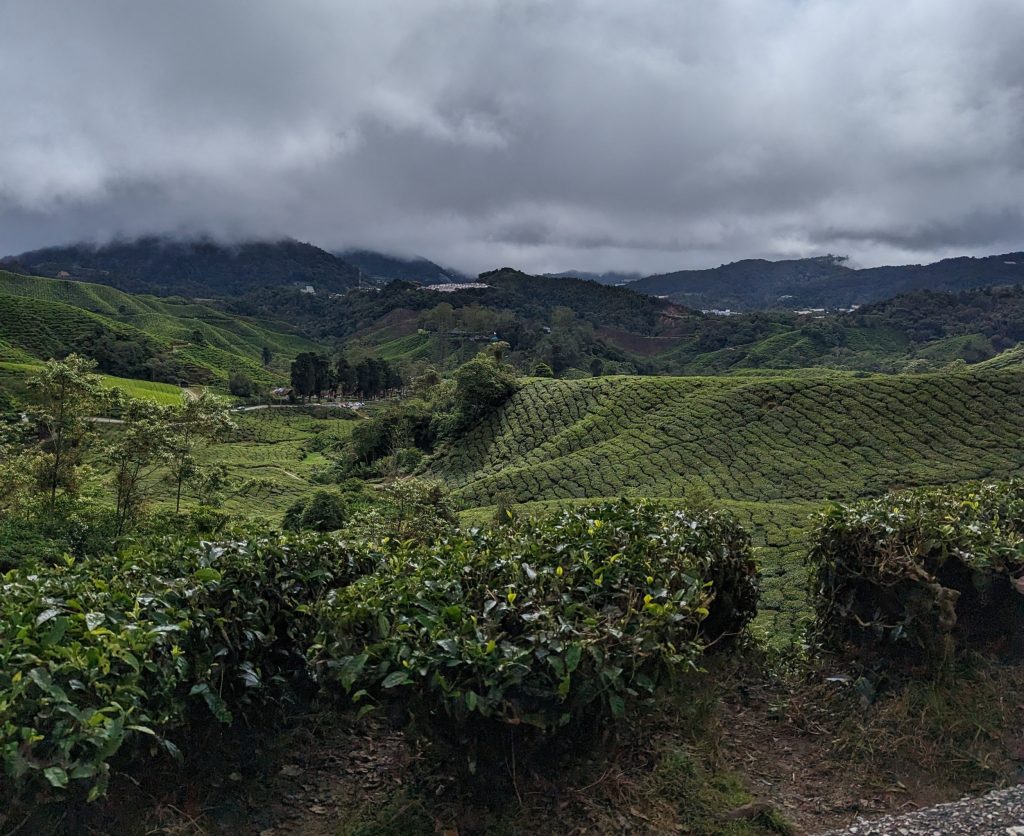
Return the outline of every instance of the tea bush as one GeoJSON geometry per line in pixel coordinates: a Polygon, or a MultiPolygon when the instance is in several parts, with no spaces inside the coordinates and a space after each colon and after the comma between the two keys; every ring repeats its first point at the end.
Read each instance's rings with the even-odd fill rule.
{"type": "Polygon", "coordinates": [[[78,782],[91,787],[90,798],[103,793],[108,779],[110,759],[121,749],[178,752],[169,735],[197,717],[211,716],[224,724],[251,705],[284,698],[290,676],[305,672],[304,650],[312,639],[314,625],[306,611],[327,590],[347,583],[376,565],[374,548],[351,549],[339,541],[321,538],[265,539],[221,544],[165,540],[161,548],[139,547],[121,554],[36,570],[15,569],[0,578],[0,756],[8,782],[0,795],[43,786],[64,787],[78,782]]]}
{"type": "Polygon", "coordinates": [[[329,595],[320,609],[322,632],[315,656],[323,680],[337,683],[360,700],[396,698],[407,706],[418,726],[433,736],[465,745],[506,725],[528,726],[549,734],[572,724],[622,717],[631,704],[644,703],[681,673],[695,670],[707,644],[740,632],[756,611],[757,586],[748,537],[730,515],[707,511],[669,511],[646,503],[622,501],[515,521],[500,529],[457,532],[430,545],[398,543],[379,571],[329,595]]]}
{"type": "Polygon", "coordinates": [[[851,639],[864,645],[904,646],[923,652],[932,662],[944,659],[956,643],[977,649],[1006,647],[1007,640],[1024,649],[1024,481],[1011,481],[896,493],[862,504],[832,506],[820,516],[809,555],[816,595],[818,629],[831,640],[851,639]]]}

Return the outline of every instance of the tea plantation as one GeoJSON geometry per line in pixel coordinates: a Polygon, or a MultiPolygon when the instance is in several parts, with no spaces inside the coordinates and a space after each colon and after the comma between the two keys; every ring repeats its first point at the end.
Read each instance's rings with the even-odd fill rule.
{"type": "Polygon", "coordinates": [[[297,353],[317,349],[317,344],[292,332],[289,325],[223,313],[206,305],[180,300],[130,295],[109,287],[81,282],[24,276],[0,271],[0,360],[46,359],[76,351],[98,359],[103,369],[125,375],[143,376],[157,360],[170,376],[183,376],[194,382],[225,382],[232,371],[242,371],[254,380],[269,383],[284,380],[289,362],[297,353]],[[265,345],[275,358],[268,370],[263,367],[260,356],[265,345]]]}
{"type": "Polygon", "coordinates": [[[1010,368],[942,375],[857,376],[825,373],[794,376],[694,378],[605,378],[576,381],[535,380],[524,386],[499,413],[434,458],[431,471],[449,482],[465,507],[491,506],[501,497],[516,503],[550,502],[625,495],[679,501],[695,493],[723,501],[751,531],[762,565],[764,593],[757,625],[777,641],[784,641],[807,615],[804,562],[810,515],[830,500],[876,495],[895,488],[1009,477],[1024,473],[1024,375],[1010,368]]]}

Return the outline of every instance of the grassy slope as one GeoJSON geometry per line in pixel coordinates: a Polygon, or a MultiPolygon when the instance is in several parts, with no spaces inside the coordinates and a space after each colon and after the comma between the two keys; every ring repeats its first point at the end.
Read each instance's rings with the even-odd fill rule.
{"type": "MultiPolygon", "coordinates": [[[[182,402],[182,389],[177,385],[123,378],[109,375],[101,375],[102,383],[109,388],[119,387],[132,397],[148,399],[164,405],[176,405],[182,402]]],[[[30,362],[14,362],[0,361],[0,391],[5,391],[20,396],[24,395],[27,389],[26,380],[28,376],[41,370],[42,365],[36,361],[30,362]]]]}
{"type": "Polygon", "coordinates": [[[51,356],[61,346],[71,346],[86,332],[129,336],[159,351],[171,351],[180,360],[209,370],[222,383],[233,369],[243,370],[255,380],[270,382],[284,377],[288,363],[297,353],[317,349],[316,344],[290,332],[288,325],[229,315],[209,307],[185,301],[131,295],[103,285],[24,276],[0,271],[0,347],[5,359],[23,359],[27,355],[40,358],[51,356]],[[260,357],[263,345],[269,346],[276,358],[269,373],[261,367],[260,357]]]}
{"type": "Polygon", "coordinates": [[[766,570],[765,626],[782,631],[799,616],[803,573],[799,561],[810,513],[829,499],[863,496],[897,487],[1024,474],[1024,373],[998,370],[963,374],[859,377],[835,374],[776,377],[664,378],[607,378],[577,381],[533,381],[522,388],[499,414],[431,462],[432,472],[448,481],[466,507],[490,506],[501,492],[520,502],[566,500],[618,495],[649,496],[677,501],[694,490],[728,502],[752,528],[766,570]]]}
{"type": "Polygon", "coordinates": [[[314,417],[313,410],[272,409],[233,415],[237,427],[223,443],[207,448],[202,457],[204,464],[225,464],[234,480],[259,479],[266,481],[255,499],[237,498],[225,503],[228,510],[242,515],[257,514],[276,523],[291,504],[316,488],[312,479],[315,468],[328,464],[328,458],[320,451],[348,437],[357,420],[342,418],[338,411],[324,410],[321,417],[314,417]]]}

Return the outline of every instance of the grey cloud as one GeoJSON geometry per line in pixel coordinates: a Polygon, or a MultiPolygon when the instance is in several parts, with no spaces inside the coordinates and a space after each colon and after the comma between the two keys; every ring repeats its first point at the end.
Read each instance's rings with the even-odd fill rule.
{"type": "Polygon", "coordinates": [[[1024,247],[1024,58],[1016,34],[1024,30],[1024,6],[1017,0],[720,0],[503,0],[291,0],[188,0],[159,4],[114,0],[0,0],[0,252],[13,252],[50,243],[153,232],[209,232],[229,238],[289,235],[330,247],[365,246],[426,255],[472,272],[508,263],[539,271],[569,268],[658,271],[756,256],[773,257],[846,250],[861,264],[927,260],[954,252],[981,252],[1024,247]]]}

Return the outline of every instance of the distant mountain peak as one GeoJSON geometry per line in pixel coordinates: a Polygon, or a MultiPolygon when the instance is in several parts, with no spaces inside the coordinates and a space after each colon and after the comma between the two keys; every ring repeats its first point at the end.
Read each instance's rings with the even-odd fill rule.
{"type": "Polygon", "coordinates": [[[396,280],[413,281],[423,284],[439,284],[465,282],[469,278],[455,269],[443,267],[423,256],[402,256],[365,249],[354,248],[335,252],[337,257],[354,266],[370,279],[383,283],[396,280]]]}
{"type": "Polygon", "coordinates": [[[207,236],[176,238],[161,236],[146,236],[128,240],[114,240],[105,244],[79,243],[36,250],[15,256],[12,260],[40,275],[54,277],[64,273],[69,278],[106,284],[131,292],[145,292],[159,295],[222,296],[240,295],[259,288],[278,286],[311,286],[331,292],[345,291],[359,283],[359,270],[314,245],[290,239],[222,242],[207,236]]]}

